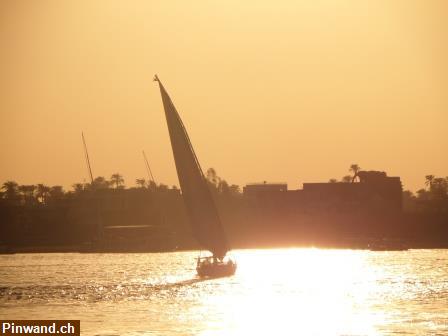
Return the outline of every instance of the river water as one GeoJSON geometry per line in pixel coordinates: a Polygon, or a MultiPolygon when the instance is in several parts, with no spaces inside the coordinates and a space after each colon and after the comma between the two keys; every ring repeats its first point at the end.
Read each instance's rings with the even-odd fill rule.
{"type": "Polygon", "coordinates": [[[194,259],[198,253],[186,252],[173,253],[101,254],[21,254],[0,256],[0,319],[81,319],[81,335],[397,335],[448,335],[448,250],[414,250],[395,252],[375,252],[356,250],[311,249],[238,250],[231,253],[238,263],[237,273],[232,277],[207,280],[196,279],[194,259]]]}

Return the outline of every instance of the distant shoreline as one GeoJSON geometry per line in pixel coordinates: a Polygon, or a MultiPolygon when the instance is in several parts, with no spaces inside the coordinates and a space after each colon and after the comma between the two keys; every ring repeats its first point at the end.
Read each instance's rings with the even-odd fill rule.
{"type": "MultiPolygon", "coordinates": [[[[71,246],[37,246],[32,247],[0,247],[0,255],[17,254],[30,254],[35,253],[39,254],[58,253],[95,253],[99,254],[108,253],[118,254],[125,253],[163,253],[186,252],[199,252],[200,248],[157,249],[143,248],[125,248],[119,249],[95,247],[71,246]]],[[[448,249],[448,244],[438,244],[434,245],[424,244],[408,244],[396,246],[392,244],[385,246],[363,246],[359,244],[348,245],[350,244],[332,243],[334,244],[299,244],[293,245],[289,244],[246,246],[235,246],[233,250],[260,249],[314,248],[323,249],[348,249],[353,250],[390,251],[402,251],[418,249],[419,250],[448,249]]]]}

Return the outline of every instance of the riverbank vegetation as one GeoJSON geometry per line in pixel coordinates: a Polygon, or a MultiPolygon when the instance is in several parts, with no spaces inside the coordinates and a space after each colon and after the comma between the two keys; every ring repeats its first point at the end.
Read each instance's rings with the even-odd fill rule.
{"type": "MultiPolygon", "coordinates": [[[[20,249],[54,246],[70,246],[75,250],[93,248],[109,250],[171,250],[179,248],[197,248],[189,227],[180,191],[176,186],[169,186],[140,178],[135,180],[133,186],[127,186],[122,175],[116,172],[109,179],[99,176],[91,183],[75,183],[67,192],[62,186],[32,185],[22,185],[14,181],[6,181],[1,185],[0,198],[0,247],[20,249]]],[[[343,243],[349,246],[361,246],[370,239],[401,239],[414,242],[421,241],[425,247],[445,245],[448,231],[448,177],[426,176],[424,186],[415,193],[403,190],[403,213],[387,215],[375,213],[368,214],[357,211],[327,214],[323,212],[295,211],[293,205],[285,206],[282,202],[270,203],[245,196],[239,186],[220,178],[213,168],[207,170],[206,177],[226,229],[234,245],[245,247],[311,244],[337,245],[343,243]]],[[[353,164],[350,168],[352,175],[344,176],[341,182],[331,179],[331,183],[353,183],[360,168],[353,164]]]]}

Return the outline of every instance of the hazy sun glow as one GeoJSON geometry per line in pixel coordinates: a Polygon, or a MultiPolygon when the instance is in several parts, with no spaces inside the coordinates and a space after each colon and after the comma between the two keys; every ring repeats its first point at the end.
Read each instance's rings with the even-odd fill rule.
{"type": "Polygon", "coordinates": [[[206,1],[142,1],[95,0],[65,1],[45,0],[37,2],[5,0],[0,3],[0,130],[2,134],[0,181],[13,179],[22,184],[61,184],[67,187],[87,179],[81,137],[84,130],[90,151],[94,175],[107,177],[116,172],[122,173],[129,187],[146,173],[140,150],[145,149],[157,180],[169,184],[178,184],[158,89],[151,81],[154,74],[158,73],[178,108],[187,127],[202,166],[216,168],[219,175],[236,184],[263,181],[287,181],[292,189],[300,187],[302,182],[324,181],[346,175],[349,164],[357,163],[364,169],[386,170],[390,175],[401,176],[406,188],[422,188],[425,174],[445,176],[448,168],[448,84],[448,2],[411,0],[345,1],[206,1]]]}

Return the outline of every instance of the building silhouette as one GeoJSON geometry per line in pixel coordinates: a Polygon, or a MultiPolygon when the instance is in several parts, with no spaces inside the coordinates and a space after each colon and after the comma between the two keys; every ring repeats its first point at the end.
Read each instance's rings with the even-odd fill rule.
{"type": "Polygon", "coordinates": [[[308,214],[317,212],[336,213],[344,213],[369,214],[373,213],[392,214],[402,213],[402,185],[399,177],[389,177],[385,172],[373,171],[359,171],[351,183],[342,182],[326,183],[303,183],[303,189],[288,190],[286,183],[270,183],[248,184],[243,189],[243,193],[246,198],[268,210],[276,210],[280,212],[300,212],[308,214]]]}

